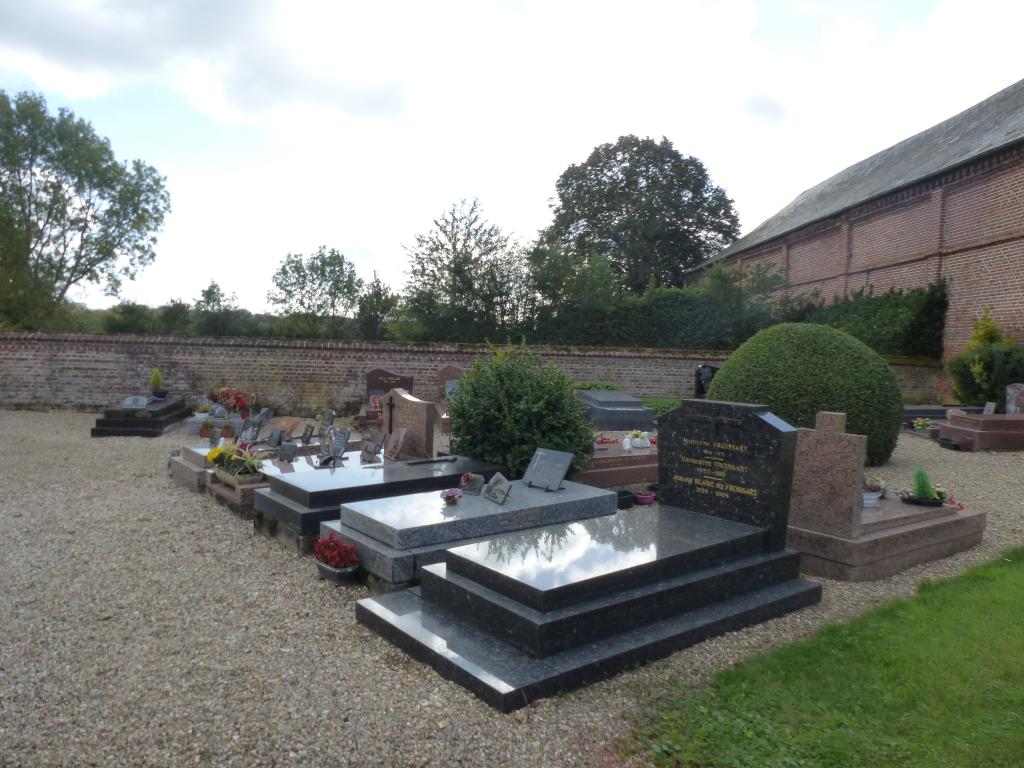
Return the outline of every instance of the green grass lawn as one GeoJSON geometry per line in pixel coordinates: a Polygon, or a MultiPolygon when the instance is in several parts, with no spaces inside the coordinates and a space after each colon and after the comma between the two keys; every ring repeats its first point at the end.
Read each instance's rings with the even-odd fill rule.
{"type": "Polygon", "coordinates": [[[888,766],[1018,768],[1024,767],[1024,547],[948,582],[923,584],[915,597],[884,604],[850,622],[828,626],[810,639],[762,654],[716,675],[709,687],[688,691],[677,700],[660,702],[638,718],[632,736],[623,746],[626,754],[648,756],[656,765],[719,768],[875,767],[888,766]]]}

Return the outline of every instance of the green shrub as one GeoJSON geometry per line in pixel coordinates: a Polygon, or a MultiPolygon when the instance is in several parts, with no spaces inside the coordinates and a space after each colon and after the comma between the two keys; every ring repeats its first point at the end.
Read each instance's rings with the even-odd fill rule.
{"type": "Polygon", "coordinates": [[[929,473],[922,467],[918,465],[913,474],[913,494],[917,499],[926,500],[932,500],[937,498],[929,473]]]}
{"type": "Polygon", "coordinates": [[[826,326],[789,323],[762,330],[739,348],[724,363],[710,384],[709,399],[767,404],[775,414],[797,427],[814,427],[817,412],[824,410],[847,413],[848,432],[867,435],[867,464],[874,465],[885,464],[895,447],[902,418],[901,395],[895,375],[881,356],[850,335],[826,326]]]}
{"type": "Polygon", "coordinates": [[[969,405],[981,405],[989,401],[996,402],[1001,410],[1005,409],[1006,385],[1024,381],[1024,345],[1010,342],[999,342],[974,348],[955,356],[949,360],[947,367],[955,393],[960,402],[969,405]]]}
{"type": "Polygon", "coordinates": [[[940,281],[923,288],[916,288],[904,291],[894,290],[875,296],[863,290],[855,292],[847,299],[836,299],[832,304],[807,306],[800,315],[805,322],[827,325],[846,332],[862,341],[880,354],[941,359],[943,352],[943,340],[945,316],[948,304],[946,281],[940,281]]]}
{"type": "Polygon", "coordinates": [[[610,381],[577,381],[573,383],[573,387],[578,390],[596,390],[611,391],[618,390],[618,385],[610,381]]]}
{"type": "Polygon", "coordinates": [[[661,396],[640,396],[643,405],[652,408],[656,417],[661,415],[680,406],[682,398],[661,396]]]}
{"type": "Polygon", "coordinates": [[[449,402],[453,451],[507,467],[513,478],[521,476],[536,448],[543,447],[575,454],[574,468],[580,469],[592,453],[593,430],[582,402],[575,396],[572,380],[552,365],[545,365],[540,358],[520,347],[496,349],[493,356],[478,360],[461,378],[459,388],[449,402]]]}

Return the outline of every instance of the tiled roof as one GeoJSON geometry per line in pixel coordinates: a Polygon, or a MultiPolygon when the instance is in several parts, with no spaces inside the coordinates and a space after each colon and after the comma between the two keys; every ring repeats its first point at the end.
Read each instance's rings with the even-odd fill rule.
{"type": "Polygon", "coordinates": [[[953,117],[851,166],[801,194],[787,206],[753,230],[705,262],[707,264],[740,252],[870,200],[944,172],[977,158],[1024,140],[1024,79],[953,117]]]}

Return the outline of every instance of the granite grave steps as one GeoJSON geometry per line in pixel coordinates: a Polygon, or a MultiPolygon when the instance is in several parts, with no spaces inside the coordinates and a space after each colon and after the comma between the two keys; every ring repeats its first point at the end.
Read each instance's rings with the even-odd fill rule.
{"type": "Polygon", "coordinates": [[[421,662],[429,664],[442,676],[464,686],[493,707],[508,713],[539,699],[570,691],[612,676],[636,664],[653,661],[710,638],[775,618],[819,602],[821,586],[795,578],[694,610],[635,627],[629,627],[615,635],[539,659],[498,639],[488,630],[422,597],[420,587],[362,600],[356,606],[357,620],[421,662]]]}
{"type": "Polygon", "coordinates": [[[533,528],[555,523],[568,524],[575,521],[615,514],[617,496],[612,492],[566,481],[559,491],[551,492],[528,486],[521,480],[512,482],[509,496],[501,506],[477,495],[466,494],[455,505],[446,505],[435,491],[347,503],[338,510],[339,519],[321,524],[321,536],[337,535],[355,544],[361,565],[367,571],[391,586],[416,580],[423,566],[442,561],[446,549],[485,540],[500,533],[533,528]]]}
{"type": "Polygon", "coordinates": [[[154,401],[142,408],[125,408],[121,407],[106,409],[103,416],[98,418],[90,433],[92,437],[115,436],[131,436],[158,437],[178,427],[180,422],[193,413],[185,401],[179,398],[174,399],[154,401]],[[139,416],[140,412],[148,415],[139,416]]]}
{"type": "Polygon", "coordinates": [[[550,611],[539,611],[454,572],[443,563],[425,566],[421,572],[421,594],[433,603],[443,603],[446,609],[466,619],[482,621],[491,633],[508,643],[536,657],[546,656],[614,635],[624,626],[637,626],[659,620],[666,615],[696,610],[710,604],[799,577],[799,554],[790,550],[756,555],[624,589],[613,594],[594,597],[550,611]]]}
{"type": "Polygon", "coordinates": [[[799,554],[790,550],[769,551],[767,530],[672,507],[625,510],[609,516],[515,532],[445,551],[444,562],[422,567],[420,588],[364,599],[357,604],[357,619],[390,641],[506,712],[532,700],[574,688],[614,673],[631,664],[654,659],[723,632],[735,630],[820,601],[820,586],[799,579],[799,554]]]}

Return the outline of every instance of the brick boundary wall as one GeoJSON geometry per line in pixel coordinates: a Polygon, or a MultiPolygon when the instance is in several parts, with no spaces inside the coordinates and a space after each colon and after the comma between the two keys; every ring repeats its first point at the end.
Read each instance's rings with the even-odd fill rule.
{"type": "MultiPolygon", "coordinates": [[[[448,364],[467,367],[489,350],[481,345],[376,343],[254,338],[228,338],[28,333],[0,332],[0,408],[65,408],[94,411],[109,407],[130,394],[145,394],[150,368],[159,367],[171,393],[196,397],[220,386],[236,386],[260,392],[268,402],[297,415],[330,406],[352,412],[365,398],[365,373],[375,367],[414,377],[414,393],[426,400],[437,400],[439,368],[448,364]]],[[[530,347],[575,380],[608,380],[634,395],[692,396],[695,368],[702,363],[721,364],[729,353],[712,351],[634,348],[565,348],[530,347]]],[[[937,365],[893,365],[909,402],[933,402],[936,385],[937,365]]]]}
{"type": "Polygon", "coordinates": [[[1024,341],[1024,144],[1020,144],[792,231],[729,256],[724,262],[731,266],[774,265],[787,280],[793,294],[818,292],[820,301],[829,301],[835,296],[845,297],[870,285],[876,295],[895,288],[922,287],[943,277],[949,282],[949,301],[944,339],[944,358],[960,352],[971,336],[974,320],[987,305],[1010,336],[1024,341]]]}

